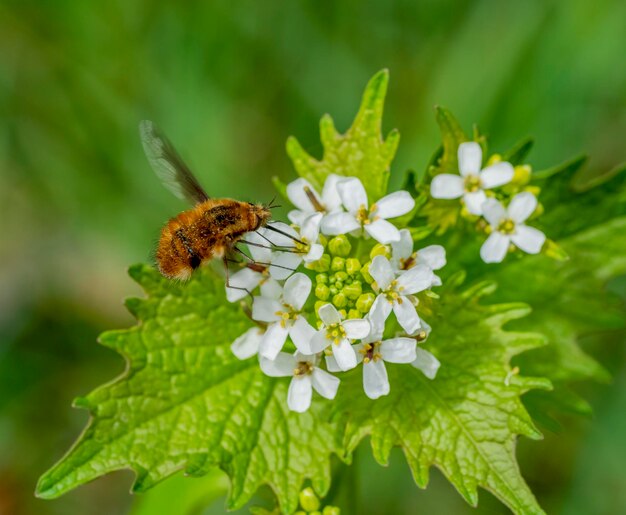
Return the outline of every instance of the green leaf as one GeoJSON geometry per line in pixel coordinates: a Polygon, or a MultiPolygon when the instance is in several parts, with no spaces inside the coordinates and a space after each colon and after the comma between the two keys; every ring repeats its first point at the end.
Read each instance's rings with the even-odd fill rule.
{"type": "Polygon", "coordinates": [[[468,138],[458,121],[449,110],[438,105],[435,109],[436,120],[440,128],[442,139],[442,149],[441,153],[435,152],[436,165],[431,168],[430,174],[445,173],[458,173],[458,148],[461,143],[468,141],[468,138]]]}
{"type": "Polygon", "coordinates": [[[516,165],[523,164],[526,157],[531,150],[534,144],[534,138],[528,137],[517,143],[510,149],[502,154],[502,161],[510,162],[511,164],[516,165]]]}
{"type": "Polygon", "coordinates": [[[437,317],[429,319],[434,329],[425,347],[437,356],[442,365],[437,376],[432,382],[414,368],[406,365],[387,364],[391,393],[374,401],[356,397],[353,388],[360,388],[361,370],[352,374],[340,393],[338,410],[346,420],[345,444],[348,451],[352,451],[366,435],[370,435],[374,456],[382,464],[386,464],[392,446],[401,446],[419,487],[427,486],[430,466],[437,466],[471,505],[478,503],[477,487],[488,489],[516,513],[543,513],[522,477],[515,459],[515,445],[518,434],[537,439],[541,437],[522,404],[520,396],[530,389],[551,387],[547,380],[513,375],[506,379],[511,370],[508,362],[515,355],[543,345],[545,339],[540,334],[511,332],[503,329],[504,324],[529,313],[528,307],[522,304],[506,304],[486,306],[479,303],[479,297],[493,289],[484,283],[459,295],[451,292],[442,293],[442,301],[436,310],[437,317]]]}
{"type": "Polygon", "coordinates": [[[294,137],[288,138],[286,148],[298,174],[308,180],[320,191],[327,176],[332,173],[340,175],[357,177],[362,181],[371,200],[375,201],[386,193],[389,176],[389,166],[395,155],[399,141],[399,133],[394,128],[384,141],[381,134],[384,102],[388,84],[389,74],[387,70],[381,70],[368,83],[363,96],[360,108],[352,125],[344,135],[340,134],[335,128],[332,118],[327,114],[321,119],[320,126],[321,141],[324,149],[322,160],[317,160],[306,152],[294,137]]]}
{"type": "Polygon", "coordinates": [[[327,403],[317,399],[307,414],[289,413],[286,403],[287,382],[269,378],[261,372],[256,359],[240,361],[230,351],[230,343],[248,326],[238,307],[225,302],[223,281],[217,279],[206,269],[198,272],[190,282],[182,284],[169,281],[148,266],[135,266],[129,271],[149,296],[144,299],[130,299],[126,305],[141,323],[131,329],[104,333],[100,342],[123,355],[128,360],[127,371],[120,377],[76,401],[76,405],[88,409],[92,417],[85,431],[67,455],[41,478],[37,487],[37,496],[44,498],[54,498],[79,485],[115,470],[130,468],[137,474],[132,491],[142,492],[179,470],[193,476],[203,475],[217,465],[232,478],[228,508],[242,507],[261,484],[268,484],[275,492],[285,513],[296,510],[301,484],[308,477],[320,495],[324,495],[330,484],[330,453],[336,450],[336,428],[323,421],[327,403]]]}

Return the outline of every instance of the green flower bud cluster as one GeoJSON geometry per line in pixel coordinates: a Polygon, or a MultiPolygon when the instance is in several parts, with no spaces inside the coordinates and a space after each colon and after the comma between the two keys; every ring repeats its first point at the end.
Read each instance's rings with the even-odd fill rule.
{"type": "Polygon", "coordinates": [[[314,492],[312,488],[308,487],[300,492],[299,499],[302,510],[297,511],[295,515],[340,515],[340,510],[338,507],[330,506],[326,506],[321,510],[321,504],[319,499],[314,492]]]}
{"type": "MultiPolygon", "coordinates": [[[[359,258],[353,256],[353,248],[347,236],[339,235],[326,242],[325,251],[321,259],[314,263],[310,263],[306,267],[317,272],[314,292],[317,299],[315,306],[316,314],[322,305],[332,303],[345,318],[361,318],[368,313],[375,298],[374,293],[371,288],[372,279],[359,258]]],[[[378,248],[378,254],[384,251],[378,248]]],[[[378,245],[372,251],[377,249],[378,245]]]]}

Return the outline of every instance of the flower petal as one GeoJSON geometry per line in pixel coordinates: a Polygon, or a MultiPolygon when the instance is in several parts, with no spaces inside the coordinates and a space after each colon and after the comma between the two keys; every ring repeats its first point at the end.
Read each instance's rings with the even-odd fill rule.
{"type": "Polygon", "coordinates": [[[266,331],[259,345],[259,356],[274,360],[283,347],[288,335],[288,329],[278,322],[277,322],[270,325],[266,331]]]}
{"type": "Polygon", "coordinates": [[[398,269],[400,266],[400,259],[406,259],[411,256],[413,249],[413,241],[409,229],[403,229],[398,232],[400,232],[400,240],[396,242],[391,242],[392,250],[392,262],[398,269]]]}
{"type": "Polygon", "coordinates": [[[313,354],[311,347],[311,342],[317,331],[310,325],[308,321],[301,316],[299,316],[294,322],[289,329],[289,336],[300,353],[308,355],[313,354]]]}
{"type": "Polygon", "coordinates": [[[342,371],[346,371],[356,367],[357,363],[356,355],[354,350],[350,344],[348,339],[344,339],[337,345],[333,345],[333,355],[336,361],[338,366],[342,371]]]}
{"type": "Polygon", "coordinates": [[[283,310],[283,306],[278,301],[269,298],[256,296],[253,301],[252,310],[252,319],[257,321],[268,322],[272,322],[280,320],[280,316],[275,313],[283,310]]]}
{"type": "Polygon", "coordinates": [[[261,370],[267,375],[271,377],[283,377],[292,376],[293,372],[297,365],[297,361],[293,355],[283,352],[279,352],[274,360],[269,359],[265,357],[261,357],[259,361],[261,370]]]}
{"type": "Polygon", "coordinates": [[[508,183],[513,179],[514,173],[514,168],[509,162],[499,162],[482,170],[479,175],[482,187],[485,189],[490,189],[498,187],[508,183]]]}
{"type": "Polygon", "coordinates": [[[415,205],[415,201],[411,195],[406,191],[400,190],[387,195],[375,203],[376,208],[374,212],[375,215],[385,219],[398,217],[411,211],[415,205]]]}
{"type": "Polygon", "coordinates": [[[333,235],[346,234],[361,228],[360,224],[356,219],[353,214],[344,212],[334,212],[336,213],[331,213],[323,218],[321,225],[321,230],[324,235],[333,235]]]}
{"type": "Polygon", "coordinates": [[[340,381],[339,378],[332,375],[327,372],[316,367],[313,371],[311,376],[313,388],[323,397],[329,399],[334,399],[337,393],[340,381]]]}
{"type": "Polygon", "coordinates": [[[290,210],[287,216],[290,222],[295,225],[301,226],[303,222],[310,213],[305,211],[299,210],[290,210]]]}
{"type": "Polygon", "coordinates": [[[371,361],[363,364],[363,384],[364,390],[367,396],[372,399],[376,399],[389,393],[390,389],[387,372],[383,360],[376,361],[371,361]]]}
{"type": "Polygon", "coordinates": [[[410,363],[414,361],[416,357],[416,340],[412,338],[402,337],[398,337],[382,341],[380,348],[380,352],[384,361],[395,363],[410,363]]]}
{"type": "Polygon", "coordinates": [[[369,273],[375,280],[378,286],[382,290],[386,290],[394,279],[394,273],[390,263],[386,257],[379,255],[374,257],[369,268],[369,273]]]}
{"type": "Polygon", "coordinates": [[[241,360],[247,359],[257,354],[264,332],[263,330],[257,327],[252,327],[236,339],[231,345],[231,350],[236,357],[241,360]]]}
{"type": "Polygon", "coordinates": [[[247,268],[245,268],[238,271],[229,278],[229,286],[226,287],[226,297],[229,302],[235,302],[243,298],[255,289],[259,285],[263,278],[262,274],[247,268]]]}
{"type": "Polygon", "coordinates": [[[346,333],[347,338],[354,340],[364,338],[370,333],[370,322],[365,319],[350,319],[343,321],[342,325],[346,333]]]}
{"type": "Polygon", "coordinates": [[[301,237],[305,239],[307,243],[313,244],[317,242],[321,222],[323,217],[323,213],[316,213],[307,217],[303,222],[300,232],[301,237]]]}
{"type": "Polygon", "coordinates": [[[306,212],[311,212],[315,211],[315,207],[314,207],[304,189],[308,188],[319,201],[319,196],[311,184],[306,179],[298,178],[287,185],[286,190],[287,195],[291,203],[298,208],[306,212]]]}
{"type": "Polygon", "coordinates": [[[307,375],[303,376],[294,376],[291,381],[288,390],[287,403],[290,410],[301,413],[307,411],[310,407],[312,396],[312,384],[311,377],[307,375]]]}
{"type": "Polygon", "coordinates": [[[413,304],[405,297],[399,297],[398,300],[393,303],[393,310],[400,325],[405,330],[407,334],[413,334],[420,326],[420,319],[413,304]]]}
{"type": "Polygon", "coordinates": [[[391,243],[395,241],[399,241],[401,236],[398,229],[391,223],[381,218],[371,223],[364,226],[365,231],[372,237],[379,242],[383,244],[391,243]]]}
{"type": "Polygon", "coordinates": [[[471,214],[477,215],[481,215],[483,211],[482,207],[487,197],[483,190],[479,190],[472,192],[467,192],[463,195],[463,199],[467,209],[471,214]]]}
{"type": "Polygon", "coordinates": [[[422,371],[426,377],[430,379],[434,379],[440,366],[440,363],[434,355],[422,348],[417,347],[416,352],[416,359],[412,362],[412,366],[422,371]]]}
{"type": "Polygon", "coordinates": [[[507,217],[507,213],[504,207],[500,202],[493,198],[489,198],[482,204],[482,212],[484,217],[491,226],[495,228],[499,225],[499,223],[507,217]]]}
{"type": "Polygon", "coordinates": [[[299,234],[294,228],[287,224],[282,222],[276,222],[272,221],[270,225],[269,222],[263,234],[269,241],[263,239],[264,245],[273,245],[279,247],[295,248],[294,239],[299,238],[299,234]],[[269,227],[273,227],[281,231],[287,235],[279,233],[268,228],[269,227]]]}
{"type": "Polygon", "coordinates": [[[508,207],[508,215],[515,223],[522,223],[534,212],[537,206],[537,199],[531,192],[522,192],[514,196],[508,207]]]}
{"type": "Polygon", "coordinates": [[[384,295],[379,295],[375,300],[367,316],[370,323],[370,332],[366,337],[362,339],[363,343],[368,343],[380,341],[383,335],[385,327],[385,323],[392,309],[392,305],[386,298],[384,295]]]}
{"type": "Polygon", "coordinates": [[[480,172],[482,165],[482,149],[478,143],[474,142],[464,142],[459,145],[458,154],[459,171],[461,175],[465,177],[469,175],[476,175],[480,172]]]}
{"type": "Polygon", "coordinates": [[[324,185],[322,195],[323,204],[327,212],[330,212],[339,208],[342,202],[337,187],[338,182],[345,177],[334,174],[327,175],[324,185]]]}
{"type": "Polygon", "coordinates": [[[340,372],[342,371],[333,355],[328,355],[325,357],[326,361],[326,366],[328,371],[331,372],[340,372]]]}
{"type": "Polygon", "coordinates": [[[446,265],[446,252],[444,247],[440,245],[430,245],[418,251],[416,260],[418,264],[425,264],[433,270],[438,270],[446,265]]]}
{"type": "Polygon", "coordinates": [[[318,311],[319,318],[321,319],[325,326],[342,322],[341,316],[337,310],[332,304],[328,303],[320,307],[318,311]]]}
{"type": "Polygon", "coordinates": [[[369,204],[368,203],[367,195],[364,187],[361,181],[356,178],[350,178],[338,181],[337,188],[343,204],[347,211],[354,214],[363,206],[367,208],[369,204]]]}
{"type": "Polygon", "coordinates": [[[261,228],[256,231],[247,233],[243,236],[243,240],[251,243],[248,247],[248,252],[255,262],[263,263],[267,263],[270,261],[272,252],[270,248],[267,240],[263,238],[267,231],[263,228],[261,228]]]}
{"type": "Polygon", "coordinates": [[[285,282],[283,292],[283,298],[286,304],[293,307],[297,311],[301,310],[309,296],[312,286],[312,281],[308,276],[300,272],[293,275],[285,282]]]}
{"type": "Polygon", "coordinates": [[[324,329],[319,330],[315,333],[310,341],[310,352],[313,354],[319,353],[328,347],[332,342],[327,336],[327,331],[324,327],[324,329]]]}
{"type": "Polygon", "coordinates": [[[480,255],[485,263],[499,263],[504,259],[507,253],[510,242],[510,237],[497,231],[494,231],[483,244],[480,250],[480,255]]]}
{"type": "MultiPolygon", "coordinates": [[[[260,291],[262,297],[277,301],[281,298],[283,290],[282,286],[275,280],[270,277],[261,283],[260,291]]],[[[281,311],[283,306],[279,304],[281,311]]]]}
{"type": "Polygon", "coordinates": [[[310,246],[308,253],[304,255],[304,262],[307,263],[318,261],[322,256],[324,252],[324,248],[321,244],[317,243],[310,246]]]}
{"type": "Polygon", "coordinates": [[[277,280],[284,280],[294,273],[302,260],[302,254],[294,252],[280,251],[275,251],[272,257],[269,269],[271,277],[277,280]]]}
{"type": "Polygon", "coordinates": [[[518,248],[529,254],[535,254],[539,253],[545,242],[546,238],[545,234],[536,228],[521,224],[516,226],[516,234],[511,235],[511,239],[518,248]]]}
{"type": "Polygon", "coordinates": [[[450,174],[439,174],[434,177],[431,183],[430,193],[433,198],[438,199],[453,199],[461,197],[464,192],[464,182],[461,176],[450,174]]]}
{"type": "Polygon", "coordinates": [[[402,273],[397,280],[397,290],[403,295],[413,294],[427,289],[431,286],[434,276],[431,268],[425,265],[418,265],[402,273]]]}

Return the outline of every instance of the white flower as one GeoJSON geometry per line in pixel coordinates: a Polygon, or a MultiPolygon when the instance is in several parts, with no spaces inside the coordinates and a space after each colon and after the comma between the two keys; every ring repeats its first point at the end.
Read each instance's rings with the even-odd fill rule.
{"type": "MultiPolygon", "coordinates": [[[[229,302],[235,302],[243,298],[257,287],[268,281],[284,280],[294,272],[301,259],[296,257],[294,253],[287,251],[273,250],[271,246],[296,248],[293,240],[282,235],[263,228],[261,228],[254,232],[246,233],[241,239],[248,244],[248,251],[252,260],[242,269],[231,275],[229,279],[229,286],[226,286],[226,297],[229,302]]],[[[282,230],[290,227],[285,224],[275,223],[282,230]]]]}
{"type": "MultiPolygon", "coordinates": [[[[429,267],[432,271],[441,269],[446,263],[446,253],[444,248],[440,245],[431,245],[413,253],[413,240],[409,230],[403,228],[400,232],[401,237],[398,242],[392,242],[392,253],[391,262],[393,267],[398,273],[412,268],[417,265],[424,265],[429,267]]],[[[440,278],[434,274],[432,286],[440,286],[442,283],[440,278]]]]}
{"type": "Polygon", "coordinates": [[[302,273],[296,273],[286,281],[283,288],[277,286],[260,290],[263,295],[254,297],[252,308],[252,318],[255,320],[270,323],[259,345],[259,355],[274,360],[285,343],[287,336],[290,336],[297,349],[306,354],[310,354],[310,342],[316,330],[303,318],[300,312],[310,293],[312,285],[310,278],[302,273]]]}
{"type": "MultiPolygon", "coordinates": [[[[422,348],[418,345],[416,349],[416,359],[410,364],[415,368],[420,370],[425,376],[431,380],[435,378],[439,368],[440,368],[440,362],[433,354],[422,348]]],[[[411,335],[415,338],[416,336],[421,344],[422,343],[427,340],[432,328],[422,318],[421,323],[421,328],[418,334],[411,335]]]]}
{"type": "Polygon", "coordinates": [[[546,239],[545,234],[535,228],[528,226],[523,223],[535,210],[537,205],[537,200],[531,192],[523,192],[514,196],[506,210],[501,203],[491,197],[483,205],[483,214],[493,231],[480,249],[481,258],[487,263],[499,263],[504,259],[511,243],[526,253],[533,254],[539,253],[546,239]]]}
{"type": "Polygon", "coordinates": [[[357,358],[354,350],[351,345],[351,340],[363,338],[369,334],[370,330],[370,323],[364,319],[353,319],[343,320],[340,314],[332,304],[326,304],[319,308],[319,316],[324,326],[313,336],[310,346],[312,354],[320,352],[333,343],[332,350],[339,369],[343,371],[356,367],[357,363],[357,358]]]}
{"type": "Polygon", "coordinates": [[[462,197],[469,212],[476,215],[482,215],[482,206],[487,197],[484,190],[494,188],[509,183],[514,175],[514,168],[509,162],[499,162],[481,170],[482,162],[482,150],[479,144],[475,142],[467,142],[460,144],[458,151],[459,175],[453,174],[440,174],[434,177],[431,184],[431,197],[438,199],[453,199],[462,197]]]}
{"type": "MultiPolygon", "coordinates": [[[[384,302],[374,303],[368,315],[371,327],[370,334],[359,343],[353,346],[359,362],[363,360],[363,385],[366,395],[373,400],[389,393],[390,387],[385,362],[396,363],[412,363],[416,358],[416,339],[407,337],[398,337],[381,341],[387,316],[382,308],[384,302]]],[[[329,371],[337,371],[338,367],[336,361],[332,356],[327,356],[327,366],[329,371]]]]}
{"type": "Polygon", "coordinates": [[[289,212],[288,217],[291,222],[301,227],[303,225],[304,219],[313,214],[320,213],[323,215],[339,210],[341,206],[341,200],[337,191],[337,182],[343,178],[334,174],[330,174],[325,181],[321,197],[309,182],[305,179],[299,178],[287,185],[286,192],[289,199],[298,209],[289,212]]]}
{"type": "Polygon", "coordinates": [[[340,380],[336,377],[317,367],[317,360],[316,356],[302,354],[298,352],[292,355],[280,351],[275,360],[271,360],[262,357],[260,361],[260,367],[265,374],[272,377],[285,377],[292,376],[288,392],[288,406],[291,411],[304,412],[310,407],[313,388],[323,397],[333,400],[336,395],[340,380]]]}
{"type": "MultiPolygon", "coordinates": [[[[317,261],[321,258],[325,248],[321,244],[317,243],[319,234],[320,224],[323,217],[323,213],[315,213],[303,218],[299,234],[294,228],[284,224],[279,225],[281,230],[292,238],[291,242],[294,250],[289,258],[282,258],[274,262],[281,264],[284,262],[295,268],[303,261],[307,263],[317,261]]],[[[288,254],[284,251],[283,254],[288,254]]],[[[276,226],[279,224],[272,224],[276,226]]]]}
{"type": "Polygon", "coordinates": [[[257,354],[261,342],[265,331],[258,327],[252,327],[236,339],[231,345],[231,349],[234,355],[241,360],[247,359],[257,354]]]}
{"type": "Polygon", "coordinates": [[[415,201],[407,191],[397,191],[384,197],[368,208],[368,201],[365,189],[360,180],[356,178],[350,178],[338,182],[337,186],[343,205],[347,211],[329,214],[322,222],[322,233],[330,235],[346,234],[364,229],[371,237],[384,244],[400,240],[400,235],[398,229],[386,219],[404,215],[413,209],[415,201]]]}
{"type": "Polygon", "coordinates": [[[380,255],[374,257],[369,268],[369,273],[375,280],[380,293],[373,304],[379,303],[385,320],[393,308],[393,310],[399,323],[408,334],[414,334],[420,327],[420,320],[412,300],[409,296],[430,288],[433,282],[434,275],[431,269],[424,265],[418,265],[400,274],[396,280],[394,271],[388,259],[380,255]]]}

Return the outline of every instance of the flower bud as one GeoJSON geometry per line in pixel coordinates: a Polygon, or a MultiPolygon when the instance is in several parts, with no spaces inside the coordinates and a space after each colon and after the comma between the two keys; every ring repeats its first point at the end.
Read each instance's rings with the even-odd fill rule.
{"type": "Polygon", "coordinates": [[[338,271],[340,272],[336,272],[335,276],[337,280],[338,281],[340,281],[345,284],[348,278],[348,274],[344,271],[338,271]]]}
{"type": "Polygon", "coordinates": [[[369,284],[370,284],[374,281],[373,277],[369,274],[369,268],[371,264],[371,261],[369,261],[363,265],[360,271],[361,274],[365,281],[369,284]]]}
{"type": "Polygon", "coordinates": [[[346,260],[345,266],[346,272],[350,275],[355,275],[359,272],[361,268],[361,264],[359,260],[355,258],[350,258],[346,260]]]}
{"type": "Polygon", "coordinates": [[[340,515],[341,513],[340,508],[333,506],[325,506],[322,512],[322,515],[340,515]]]}
{"type": "Polygon", "coordinates": [[[329,303],[330,302],[324,301],[318,300],[317,302],[316,300],[314,307],[316,315],[318,314],[320,308],[325,305],[329,303]]]}
{"type": "Polygon", "coordinates": [[[332,302],[334,306],[338,308],[342,308],[346,307],[347,303],[347,299],[345,295],[341,292],[340,292],[333,296],[332,302]]]}
{"type": "Polygon", "coordinates": [[[310,486],[300,492],[299,499],[301,507],[308,512],[319,510],[320,504],[319,500],[310,486]]]}
{"type": "Polygon", "coordinates": [[[319,299],[325,301],[329,299],[330,293],[329,287],[327,285],[320,283],[319,282],[316,286],[315,291],[315,296],[319,299]]]}
{"type": "Polygon", "coordinates": [[[356,308],[362,313],[368,313],[376,297],[372,292],[360,295],[356,303],[356,308]]]}
{"type": "Polygon", "coordinates": [[[321,258],[317,261],[305,264],[305,268],[318,272],[327,272],[330,268],[331,259],[329,254],[323,254],[321,258]]]}
{"type": "Polygon", "coordinates": [[[372,259],[377,256],[381,255],[387,258],[390,258],[391,253],[389,247],[385,245],[379,243],[374,246],[370,252],[370,259],[372,259]]]}
{"type": "Polygon", "coordinates": [[[328,244],[328,249],[333,256],[346,257],[350,254],[352,247],[348,239],[345,235],[338,235],[330,240],[328,244]]]}
{"type": "Polygon", "coordinates": [[[345,266],[345,259],[341,257],[336,256],[332,258],[332,263],[331,261],[330,269],[335,272],[344,270],[345,266]]]}
{"type": "Polygon", "coordinates": [[[329,279],[327,274],[325,273],[320,273],[316,275],[316,283],[320,284],[327,284],[329,279]]]}
{"type": "Polygon", "coordinates": [[[356,281],[351,284],[345,285],[342,291],[347,298],[351,299],[357,299],[362,293],[362,287],[360,282],[356,281]]]}
{"type": "Polygon", "coordinates": [[[348,313],[348,314],[347,318],[351,319],[355,319],[362,318],[362,314],[359,310],[355,309],[350,309],[348,313]]]}

